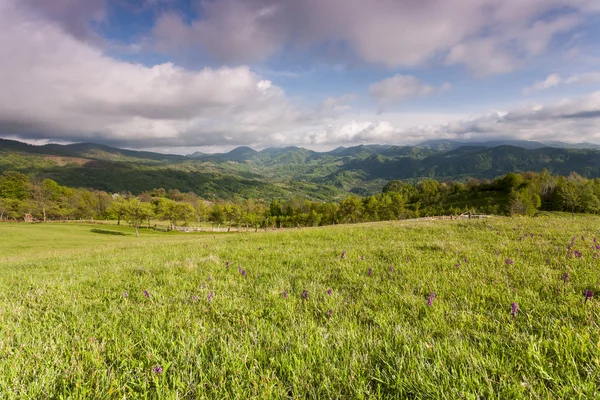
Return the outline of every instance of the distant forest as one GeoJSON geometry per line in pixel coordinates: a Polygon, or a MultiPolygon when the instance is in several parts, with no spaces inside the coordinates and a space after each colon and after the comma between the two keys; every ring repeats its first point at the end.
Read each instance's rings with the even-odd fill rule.
{"type": "MultiPolygon", "coordinates": [[[[20,172],[33,181],[52,180],[63,186],[93,189],[110,193],[127,193],[140,194],[160,187],[168,191],[192,192],[209,201],[227,200],[238,203],[239,198],[260,200],[270,204],[274,200],[291,201],[298,198],[318,202],[339,202],[350,193],[363,197],[380,194],[389,181],[400,180],[415,186],[429,179],[445,182],[457,181],[465,184],[471,179],[492,180],[512,172],[541,171],[546,168],[551,174],[567,176],[573,171],[588,179],[600,177],[600,150],[596,145],[580,144],[586,147],[555,147],[568,145],[557,143],[548,144],[520,141],[473,143],[445,141],[427,142],[415,146],[363,145],[346,148],[341,147],[327,152],[317,152],[298,147],[270,148],[257,151],[247,147],[240,147],[223,154],[209,154],[195,153],[187,156],[125,150],[91,143],[34,146],[16,141],[0,139],[0,173],[11,171],[20,172]]],[[[407,199],[407,204],[420,202],[407,199]]],[[[422,201],[419,207],[427,207],[422,201]]]]}
{"type": "Polygon", "coordinates": [[[19,171],[5,171],[0,176],[0,220],[23,220],[26,214],[39,221],[58,220],[125,220],[137,228],[156,219],[168,221],[171,226],[207,222],[215,225],[240,226],[258,229],[268,227],[299,227],[402,219],[426,216],[457,214],[467,211],[490,214],[513,215],[534,215],[542,210],[594,213],[600,213],[600,179],[587,179],[575,173],[565,176],[552,175],[546,169],[541,172],[511,173],[492,180],[471,179],[465,182],[424,179],[414,184],[397,180],[389,181],[380,193],[362,197],[350,194],[338,201],[317,201],[298,198],[265,201],[261,199],[207,200],[192,192],[183,193],[176,189],[167,190],[160,188],[135,194],[127,192],[109,193],[105,191],[62,186],[51,179],[33,180],[19,171]]]}

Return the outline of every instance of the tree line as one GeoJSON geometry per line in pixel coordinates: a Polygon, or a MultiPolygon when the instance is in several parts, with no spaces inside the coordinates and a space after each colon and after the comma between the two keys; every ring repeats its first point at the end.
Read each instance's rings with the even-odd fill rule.
{"type": "Polygon", "coordinates": [[[254,228],[318,226],[335,224],[404,219],[424,216],[458,214],[466,211],[506,215],[514,214],[533,215],[541,210],[595,213],[600,213],[600,178],[586,179],[575,173],[565,176],[555,176],[545,170],[540,173],[511,173],[492,180],[472,179],[466,182],[446,181],[442,182],[432,179],[425,179],[415,184],[394,180],[389,182],[379,194],[363,197],[351,195],[337,201],[323,202],[297,198],[277,200],[268,203],[260,199],[237,199],[233,201],[205,200],[192,193],[183,193],[178,190],[156,189],[139,193],[115,193],[63,186],[50,179],[32,180],[20,172],[7,171],[0,175],[0,220],[22,220],[26,214],[39,221],[58,220],[109,220],[126,221],[137,229],[146,224],[150,227],[153,220],[168,221],[171,230],[178,224],[207,223],[218,226],[254,228]]]}

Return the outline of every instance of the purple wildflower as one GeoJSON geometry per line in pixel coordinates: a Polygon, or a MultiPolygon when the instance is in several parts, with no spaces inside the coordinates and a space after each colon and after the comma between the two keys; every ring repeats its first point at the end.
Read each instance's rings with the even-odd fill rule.
{"type": "Polygon", "coordinates": [[[240,272],[243,277],[246,277],[247,274],[245,270],[243,268],[240,272]]]}
{"type": "Polygon", "coordinates": [[[594,237],[593,242],[596,243],[597,243],[597,239],[598,238],[594,237]]]}
{"type": "Polygon", "coordinates": [[[214,292],[212,291],[211,291],[208,296],[207,299],[207,300],[209,303],[212,302],[214,296],[214,292]]]}
{"type": "Polygon", "coordinates": [[[195,302],[196,302],[200,299],[199,298],[197,295],[193,295],[192,297],[191,295],[191,300],[195,302]]]}
{"type": "Polygon", "coordinates": [[[513,265],[514,263],[514,261],[510,259],[507,258],[505,261],[505,264],[508,265],[513,265]]]}
{"type": "Polygon", "coordinates": [[[144,291],[143,289],[143,293],[145,297],[150,298],[151,296],[149,292],[147,292],[149,291],[145,289],[144,291]]]}
{"type": "Polygon", "coordinates": [[[427,306],[431,307],[436,296],[434,292],[431,292],[427,300],[427,306]]]}
{"type": "Polygon", "coordinates": [[[389,267],[389,272],[393,272],[394,270],[393,266],[391,264],[389,267]]]}
{"type": "Polygon", "coordinates": [[[156,365],[152,370],[153,373],[160,374],[163,372],[163,367],[158,365],[156,365]]]}
{"type": "Polygon", "coordinates": [[[126,291],[124,291],[122,295],[125,299],[126,298],[128,297],[128,292],[126,291]]]}
{"type": "Polygon", "coordinates": [[[287,291],[283,291],[282,296],[282,297],[286,299],[288,298],[288,294],[287,291]]]}
{"type": "Polygon", "coordinates": [[[580,258],[582,257],[582,253],[580,251],[576,250],[573,253],[575,257],[580,258]]]}
{"type": "Polygon", "coordinates": [[[519,307],[517,302],[513,302],[511,305],[511,314],[514,319],[518,313],[519,307]]]}
{"type": "Polygon", "coordinates": [[[306,289],[302,291],[301,297],[306,300],[307,300],[309,295],[308,290],[307,291],[306,289]]]}
{"type": "Polygon", "coordinates": [[[584,303],[592,299],[594,294],[593,293],[591,290],[587,289],[586,289],[584,293],[584,303]]]}
{"type": "Polygon", "coordinates": [[[459,269],[460,265],[459,263],[455,263],[454,265],[457,269],[458,267],[459,269]]]}
{"type": "Polygon", "coordinates": [[[371,266],[368,272],[368,276],[372,276],[373,274],[373,269],[371,266]]]}
{"type": "Polygon", "coordinates": [[[346,252],[344,249],[343,252],[342,252],[340,257],[341,259],[345,259],[346,252]]]}
{"type": "Polygon", "coordinates": [[[332,289],[328,289],[327,292],[328,295],[332,295],[332,289]]]}
{"type": "Polygon", "coordinates": [[[569,278],[569,274],[566,272],[562,274],[561,279],[566,283],[568,282],[569,278]]]}
{"type": "Polygon", "coordinates": [[[230,265],[230,261],[227,261],[225,264],[226,268],[229,268],[230,265]]]}

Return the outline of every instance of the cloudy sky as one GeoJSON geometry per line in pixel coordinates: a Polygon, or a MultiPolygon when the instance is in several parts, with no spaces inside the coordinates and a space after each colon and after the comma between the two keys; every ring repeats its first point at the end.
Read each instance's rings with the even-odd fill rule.
{"type": "Polygon", "coordinates": [[[600,0],[67,0],[0,0],[0,137],[21,139],[36,143],[89,141],[124,147],[183,153],[193,150],[218,151],[245,144],[257,148],[292,145],[321,149],[364,143],[411,144],[430,139],[486,140],[504,138],[600,143],[600,33],[600,0]]]}

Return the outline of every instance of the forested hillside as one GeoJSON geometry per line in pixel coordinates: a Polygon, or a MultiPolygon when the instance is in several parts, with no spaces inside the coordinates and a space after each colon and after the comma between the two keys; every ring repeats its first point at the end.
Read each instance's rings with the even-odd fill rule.
{"type": "Polygon", "coordinates": [[[364,197],[350,194],[338,201],[312,201],[304,197],[284,198],[269,201],[261,197],[245,199],[238,196],[232,201],[214,198],[201,198],[193,192],[183,193],[176,189],[167,190],[160,188],[135,194],[127,192],[111,193],[104,191],[72,188],[60,185],[51,179],[32,180],[18,171],[6,171],[0,175],[0,220],[22,220],[26,218],[36,220],[108,219],[125,220],[137,228],[156,218],[169,221],[171,227],[182,224],[209,222],[215,225],[242,226],[255,228],[314,226],[384,220],[394,220],[432,215],[454,215],[467,211],[507,215],[512,214],[535,215],[539,210],[600,213],[600,178],[589,180],[574,173],[567,176],[554,176],[545,170],[541,173],[511,173],[493,180],[472,179],[465,183],[424,179],[415,184],[394,180],[387,183],[381,193],[364,197]]]}
{"type": "Polygon", "coordinates": [[[186,156],[124,150],[96,144],[83,144],[34,146],[10,140],[0,140],[0,171],[18,171],[33,180],[51,179],[64,186],[94,189],[113,193],[126,192],[137,194],[157,188],[194,193],[203,198],[232,200],[236,197],[269,200],[301,198],[323,201],[339,200],[349,193],[365,196],[376,194],[391,180],[401,180],[415,184],[424,179],[466,182],[471,178],[492,179],[513,172],[541,171],[546,168],[551,174],[566,175],[575,172],[586,178],[600,177],[600,151],[593,145],[569,145],[554,142],[550,148],[545,143],[518,141],[475,143],[464,143],[449,141],[430,141],[417,146],[366,145],[347,148],[341,147],[328,152],[317,152],[298,147],[270,148],[259,151],[246,147],[240,147],[223,154],[196,153],[186,156]]]}

